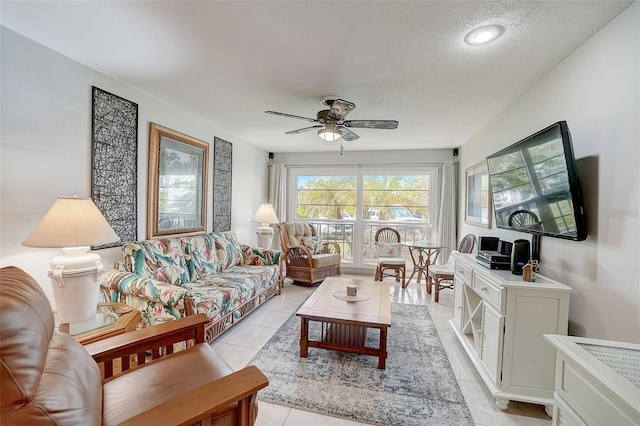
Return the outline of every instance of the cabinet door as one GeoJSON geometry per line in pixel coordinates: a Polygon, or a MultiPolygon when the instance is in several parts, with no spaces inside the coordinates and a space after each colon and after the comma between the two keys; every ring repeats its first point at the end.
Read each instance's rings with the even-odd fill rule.
{"type": "Polygon", "coordinates": [[[454,279],[454,293],[453,316],[453,320],[457,330],[461,330],[462,326],[462,316],[464,309],[463,305],[464,301],[463,292],[464,282],[462,281],[456,276],[454,279]]]}
{"type": "Polygon", "coordinates": [[[482,326],[480,356],[481,361],[487,372],[498,389],[500,389],[503,345],[504,316],[487,303],[483,303],[482,326]]]}
{"type": "Polygon", "coordinates": [[[507,293],[506,326],[506,333],[504,337],[505,357],[503,364],[503,391],[536,397],[549,399],[553,398],[555,362],[555,349],[544,340],[543,334],[565,334],[568,321],[568,292],[548,292],[541,288],[508,288],[507,293]]]}

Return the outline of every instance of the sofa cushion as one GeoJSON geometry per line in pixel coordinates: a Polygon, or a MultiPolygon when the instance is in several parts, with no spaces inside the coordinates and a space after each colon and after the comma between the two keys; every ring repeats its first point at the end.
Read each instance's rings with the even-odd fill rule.
{"type": "Polygon", "coordinates": [[[216,250],[221,270],[225,270],[233,266],[241,264],[243,260],[243,255],[241,246],[237,239],[236,234],[232,232],[211,233],[215,241],[216,245],[216,250]]]}
{"type": "Polygon", "coordinates": [[[375,256],[376,258],[385,257],[401,257],[402,243],[390,243],[376,242],[376,247],[375,245],[376,251],[375,256]]]}
{"type": "Polygon", "coordinates": [[[312,264],[314,268],[320,268],[339,265],[341,261],[341,254],[332,254],[326,253],[328,254],[317,254],[312,256],[312,264]]]}
{"type": "Polygon", "coordinates": [[[220,319],[222,316],[231,311],[237,302],[238,296],[238,289],[231,287],[217,286],[219,272],[202,278],[190,283],[186,284],[190,294],[194,309],[194,313],[204,313],[213,321],[220,319]]]}
{"type": "Polygon", "coordinates": [[[223,276],[225,278],[235,279],[242,282],[242,296],[249,298],[253,297],[256,293],[269,287],[273,282],[277,282],[279,278],[279,268],[275,266],[260,266],[238,265],[229,269],[223,276]]]}
{"type": "Polygon", "coordinates": [[[302,245],[301,237],[312,237],[312,230],[309,224],[302,222],[285,222],[284,226],[288,240],[288,246],[291,247],[298,246],[302,245]]]}
{"type": "Polygon", "coordinates": [[[260,266],[236,265],[222,272],[209,274],[193,282],[186,285],[190,291],[197,313],[205,313],[211,318],[217,318],[230,312],[252,298],[259,292],[265,289],[279,278],[279,268],[275,266],[260,266]]]}
{"type": "Polygon", "coordinates": [[[319,254],[324,252],[324,248],[323,244],[322,237],[318,236],[304,236],[300,238],[302,245],[310,250],[312,254],[319,254]]]}
{"type": "Polygon", "coordinates": [[[104,385],[104,425],[113,425],[118,424],[156,406],[172,400],[178,396],[210,383],[234,372],[208,344],[199,344],[185,350],[174,353],[172,356],[158,359],[142,365],[107,381],[104,385]],[[166,386],[167,382],[172,382],[172,386],[166,386]],[[182,380],[174,380],[178,376],[182,380]]]}
{"type": "Polygon", "coordinates": [[[181,240],[176,238],[165,238],[167,239],[148,240],[130,243],[125,244],[122,249],[124,261],[123,265],[125,270],[132,272],[147,278],[152,278],[167,283],[175,285],[180,285],[188,282],[190,278],[188,272],[181,240]]]}
{"type": "Polygon", "coordinates": [[[198,279],[207,274],[220,271],[221,267],[216,248],[215,238],[211,235],[200,235],[183,238],[183,243],[185,247],[187,266],[194,265],[188,269],[191,271],[191,281],[198,279]]]}
{"type": "Polygon", "coordinates": [[[282,251],[270,249],[264,249],[241,244],[241,246],[243,253],[243,265],[265,266],[270,265],[279,265],[282,251]]]}

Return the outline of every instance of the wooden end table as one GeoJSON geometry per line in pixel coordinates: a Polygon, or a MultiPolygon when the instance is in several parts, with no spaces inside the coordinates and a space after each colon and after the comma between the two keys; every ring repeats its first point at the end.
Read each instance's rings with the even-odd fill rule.
{"type": "Polygon", "coordinates": [[[99,303],[94,318],[80,323],[63,323],[59,325],[59,331],[72,335],[77,341],[84,345],[135,330],[141,319],[141,315],[139,311],[128,306],[122,303],[99,303]]]}
{"type": "Polygon", "coordinates": [[[301,319],[300,357],[306,358],[308,354],[308,348],[313,347],[374,356],[378,356],[378,369],[385,369],[387,354],[387,331],[391,324],[390,295],[389,283],[336,277],[328,277],[315,291],[296,313],[301,319]],[[366,295],[370,297],[366,300],[360,301],[348,301],[337,298],[333,295],[345,290],[348,283],[358,285],[358,295],[366,295]],[[378,329],[380,334],[379,348],[365,346],[367,329],[378,329]],[[309,340],[309,325],[310,321],[321,322],[321,340],[309,340]]]}

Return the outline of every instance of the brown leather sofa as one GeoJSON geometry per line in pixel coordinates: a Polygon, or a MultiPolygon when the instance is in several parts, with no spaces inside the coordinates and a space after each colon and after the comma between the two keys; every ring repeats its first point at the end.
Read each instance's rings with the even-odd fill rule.
{"type": "Polygon", "coordinates": [[[110,425],[114,424],[153,425],[202,424],[227,425],[252,425],[257,415],[256,393],[267,385],[269,380],[253,365],[234,373],[204,340],[204,327],[208,320],[204,313],[106,339],[83,347],[71,336],[55,331],[54,317],[48,300],[35,280],[23,271],[14,267],[0,268],[0,394],[1,400],[0,425],[110,425]],[[188,348],[173,352],[179,341],[188,348]]]}

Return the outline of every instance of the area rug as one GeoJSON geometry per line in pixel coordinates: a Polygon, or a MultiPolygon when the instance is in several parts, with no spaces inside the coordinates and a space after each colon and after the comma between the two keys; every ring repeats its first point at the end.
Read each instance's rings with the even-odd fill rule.
{"type": "MultiPolygon", "coordinates": [[[[345,353],[309,347],[308,358],[299,358],[300,319],[293,314],[249,363],[258,366],[269,379],[269,386],[259,392],[258,399],[285,406],[370,424],[407,426],[430,425],[473,425],[472,418],[461,392],[428,310],[425,306],[401,304],[392,304],[392,325],[388,332],[388,356],[385,370],[377,369],[377,357],[345,353]]],[[[379,335],[378,330],[369,330],[367,336],[367,346],[377,346],[379,335]]],[[[320,332],[318,323],[310,322],[310,336],[316,341],[320,332]]]]}

